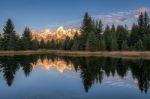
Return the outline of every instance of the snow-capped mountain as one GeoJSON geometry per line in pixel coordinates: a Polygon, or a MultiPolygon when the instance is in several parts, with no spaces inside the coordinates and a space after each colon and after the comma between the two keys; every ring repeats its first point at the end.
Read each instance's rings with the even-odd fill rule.
{"type": "Polygon", "coordinates": [[[61,25],[55,32],[51,32],[50,29],[45,29],[44,32],[37,32],[36,30],[32,30],[31,33],[32,39],[38,39],[36,40],[41,41],[43,39],[45,41],[51,40],[49,41],[53,40],[58,41],[65,40],[67,36],[68,37],[71,39],[76,35],[80,35],[80,30],[75,28],[67,29],[66,31],[61,25]]]}

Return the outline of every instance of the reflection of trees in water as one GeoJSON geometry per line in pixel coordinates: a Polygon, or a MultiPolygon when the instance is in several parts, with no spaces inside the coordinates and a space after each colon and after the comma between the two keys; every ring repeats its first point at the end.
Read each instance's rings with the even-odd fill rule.
{"type": "Polygon", "coordinates": [[[112,75],[113,76],[116,74],[123,78],[126,76],[127,72],[127,71],[131,70],[132,75],[134,80],[136,79],[140,90],[143,91],[147,92],[149,88],[150,84],[150,60],[144,60],[140,59],[134,60],[121,59],[105,58],[87,57],[57,57],[52,55],[46,56],[48,55],[33,55],[29,56],[20,56],[0,57],[0,72],[2,72],[4,77],[5,78],[8,85],[9,86],[11,86],[13,81],[15,77],[16,71],[20,69],[21,68],[24,72],[25,76],[28,77],[32,71],[33,67],[31,64],[36,64],[37,61],[40,57],[41,61],[44,61],[45,58],[52,61],[56,61],[58,58],[65,61],[68,65],[71,63],[74,65],[74,69],[77,71],[80,70],[81,74],[82,81],[86,92],[91,88],[93,84],[97,83],[101,83],[105,75],[106,76],[108,77],[112,75]]]}
{"type": "Polygon", "coordinates": [[[19,68],[19,67],[18,63],[19,65],[18,61],[15,61],[17,60],[13,57],[3,57],[5,58],[0,58],[0,62],[1,66],[0,65],[1,70],[3,73],[3,75],[7,82],[8,86],[11,86],[14,79],[14,76],[16,72],[19,68]]]}
{"type": "Polygon", "coordinates": [[[4,57],[0,57],[0,65],[1,63],[0,67],[1,71],[2,72],[5,79],[9,87],[10,86],[11,86],[15,77],[16,71],[20,69],[21,67],[23,70],[25,75],[28,76],[32,70],[32,65],[31,67],[30,63],[35,61],[34,58],[35,60],[34,56],[29,56],[31,57],[25,56],[12,56],[6,57],[6,56],[4,57]]]}
{"type": "Polygon", "coordinates": [[[101,83],[104,77],[102,76],[106,75],[108,78],[110,75],[114,76],[115,74],[115,73],[122,78],[126,77],[127,71],[131,70],[132,76],[133,74],[133,79],[137,79],[137,83],[139,87],[140,90],[143,91],[147,92],[149,88],[150,84],[150,60],[144,60],[140,59],[134,60],[123,59],[119,58],[120,59],[107,58],[103,58],[89,57],[87,58],[71,58],[72,64],[73,62],[75,66],[79,66],[79,67],[81,71],[81,76],[84,86],[86,92],[88,92],[88,89],[95,83],[101,83]]]}
{"type": "Polygon", "coordinates": [[[135,61],[130,62],[131,66],[131,70],[133,75],[133,79],[134,78],[138,80],[138,85],[140,90],[143,91],[147,92],[150,85],[150,61],[148,60],[141,60],[143,59],[135,61]]]}
{"type": "Polygon", "coordinates": [[[53,61],[56,59],[56,56],[50,55],[52,56],[44,55],[31,55],[29,56],[6,56],[0,57],[0,72],[4,73],[3,74],[3,78],[4,77],[6,81],[8,86],[11,86],[15,77],[16,71],[20,69],[20,67],[23,71],[26,77],[28,77],[32,71],[33,67],[34,66],[30,65],[36,63],[39,58],[43,61],[45,58],[50,59],[53,61]]]}

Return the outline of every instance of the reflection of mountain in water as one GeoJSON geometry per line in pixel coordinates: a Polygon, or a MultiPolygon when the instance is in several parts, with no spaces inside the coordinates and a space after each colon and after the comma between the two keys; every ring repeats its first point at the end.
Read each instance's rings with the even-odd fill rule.
{"type": "Polygon", "coordinates": [[[88,57],[89,58],[81,57],[59,57],[53,56],[37,55],[34,55],[30,56],[24,56],[4,57],[0,57],[0,71],[3,76],[5,79],[9,87],[10,86],[11,86],[13,81],[15,77],[16,71],[20,69],[21,68],[24,72],[24,73],[27,78],[35,67],[41,66],[45,69],[49,69],[53,67],[55,67],[58,71],[63,72],[65,71],[63,70],[71,70],[80,71],[81,78],[86,92],[88,92],[89,88],[91,88],[93,84],[98,83],[102,83],[102,82],[105,77],[109,77],[111,76],[115,77],[117,75],[116,74],[121,78],[126,78],[128,70],[129,71],[131,71],[132,76],[133,80],[138,86],[141,91],[143,91],[147,92],[149,88],[150,84],[150,60],[137,59],[137,60],[117,59],[108,58],[104,58],[88,57]]]}
{"type": "Polygon", "coordinates": [[[43,60],[41,60],[40,58],[34,63],[32,63],[32,67],[35,68],[38,66],[40,66],[44,67],[44,69],[48,70],[53,67],[54,67],[60,72],[64,72],[64,70],[74,70],[74,67],[72,63],[68,63],[64,61],[63,60],[58,58],[54,60],[53,60],[46,58],[43,60]]]}

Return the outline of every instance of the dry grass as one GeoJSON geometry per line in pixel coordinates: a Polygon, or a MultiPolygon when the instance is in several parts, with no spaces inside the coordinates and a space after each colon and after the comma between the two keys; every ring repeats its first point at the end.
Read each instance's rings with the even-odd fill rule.
{"type": "Polygon", "coordinates": [[[29,50],[25,51],[0,51],[0,56],[6,56],[19,55],[26,55],[39,54],[45,54],[49,52],[48,50],[29,50]]]}
{"type": "Polygon", "coordinates": [[[39,54],[54,54],[60,56],[76,56],[81,57],[79,56],[83,57],[81,56],[87,57],[91,56],[104,57],[115,57],[130,58],[145,58],[150,59],[150,51],[99,51],[95,52],[83,51],[71,51],[55,50],[31,50],[33,51],[29,50],[27,51],[0,51],[0,56],[16,55],[24,55],[39,54]]]}

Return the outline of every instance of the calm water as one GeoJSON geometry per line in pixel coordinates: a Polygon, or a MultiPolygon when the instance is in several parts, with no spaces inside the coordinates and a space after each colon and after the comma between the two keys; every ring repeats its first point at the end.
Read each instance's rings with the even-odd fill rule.
{"type": "Polygon", "coordinates": [[[121,59],[104,58],[88,57],[89,58],[81,57],[60,57],[49,55],[50,56],[44,55],[33,55],[31,56],[22,56],[4,57],[0,57],[0,99],[150,99],[150,93],[149,89],[150,85],[150,60],[136,59],[137,60],[121,59]]]}

